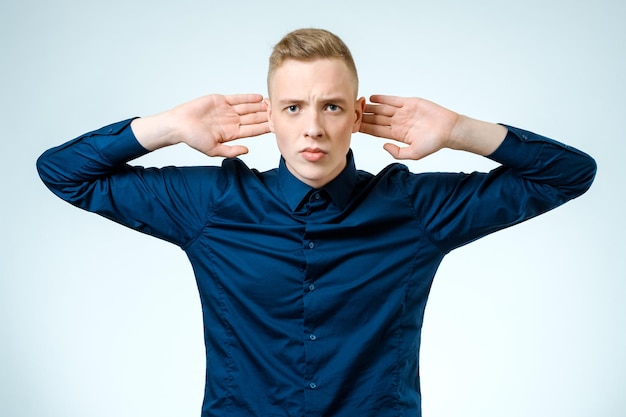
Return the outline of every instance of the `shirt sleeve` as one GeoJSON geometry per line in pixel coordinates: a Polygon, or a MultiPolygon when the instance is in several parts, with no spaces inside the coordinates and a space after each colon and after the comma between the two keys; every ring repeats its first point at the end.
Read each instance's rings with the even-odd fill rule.
{"type": "Polygon", "coordinates": [[[149,152],[139,144],[132,131],[129,119],[92,131],[57,147],[52,148],[43,153],[37,161],[37,169],[42,180],[49,189],[60,198],[78,207],[98,214],[136,230],[169,241],[182,247],[194,237],[205,222],[213,198],[219,194],[219,167],[181,167],[147,168],[131,165],[127,162],[149,152]]]}
{"type": "Polygon", "coordinates": [[[597,168],[594,159],[579,150],[546,137],[524,130],[508,126],[508,132],[502,144],[488,157],[502,165],[487,173],[446,173],[412,174],[405,171],[404,185],[419,220],[428,236],[442,251],[447,252],[493,232],[519,223],[546,212],[586,192],[593,182],[597,168]]]}

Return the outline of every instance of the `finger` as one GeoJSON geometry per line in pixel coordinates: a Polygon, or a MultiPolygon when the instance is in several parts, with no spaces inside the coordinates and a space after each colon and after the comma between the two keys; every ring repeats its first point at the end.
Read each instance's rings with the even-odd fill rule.
{"type": "Polygon", "coordinates": [[[266,122],[261,123],[244,125],[241,125],[238,132],[239,138],[243,138],[257,136],[271,132],[270,131],[269,124],[270,123],[266,122]]]}
{"type": "Polygon", "coordinates": [[[402,97],[385,95],[371,95],[369,100],[373,103],[384,104],[392,106],[398,108],[403,106],[407,98],[402,97]]]}
{"type": "Polygon", "coordinates": [[[382,138],[393,139],[392,134],[391,128],[388,126],[382,126],[377,124],[373,124],[364,122],[360,124],[359,132],[382,138]]]}
{"type": "Polygon", "coordinates": [[[263,96],[259,94],[237,94],[225,96],[227,103],[231,105],[235,105],[249,103],[258,103],[263,101],[263,96]]]}
{"type": "Polygon", "coordinates": [[[379,115],[371,114],[364,114],[362,120],[363,123],[365,123],[382,126],[390,126],[391,124],[391,117],[379,115]]]}
{"type": "Polygon", "coordinates": [[[395,114],[397,108],[392,106],[379,104],[367,104],[365,108],[364,113],[368,114],[379,114],[391,117],[395,114]]]}
{"type": "Polygon", "coordinates": [[[237,114],[241,116],[246,114],[266,112],[266,106],[264,102],[257,102],[253,103],[248,102],[242,103],[231,106],[237,114]]]}
{"type": "Polygon", "coordinates": [[[267,112],[263,111],[264,112],[259,112],[248,114],[247,114],[240,116],[239,121],[240,121],[240,125],[249,125],[262,123],[268,121],[267,112]]]}

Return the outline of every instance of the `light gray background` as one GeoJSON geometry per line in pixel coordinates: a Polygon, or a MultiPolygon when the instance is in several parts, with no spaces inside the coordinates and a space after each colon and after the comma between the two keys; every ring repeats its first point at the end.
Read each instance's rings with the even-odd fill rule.
{"type": "MultiPolygon", "coordinates": [[[[0,415],[10,417],[199,416],[204,374],[201,312],[192,272],[182,250],[74,208],[51,195],[39,181],[33,164],[42,151],[87,131],[130,116],[151,114],[207,93],[265,93],[266,60],[274,43],[289,30],[305,26],[325,27],[339,34],[352,48],[360,71],[362,96],[377,93],[421,96],[474,117],[520,126],[562,140],[595,156],[600,167],[596,181],[589,193],[552,213],[478,241],[451,254],[439,269],[427,310],[423,334],[421,373],[425,416],[550,416],[623,416],[626,412],[626,312],[623,135],[626,62],[626,3],[615,0],[437,1],[231,1],[153,0],[62,1],[4,0],[0,6],[0,114],[2,130],[0,305],[0,415]]],[[[466,171],[490,169],[491,163],[470,155],[443,151],[422,161],[408,163],[412,171],[466,171]]],[[[356,135],[353,141],[358,166],[375,172],[393,160],[382,150],[382,140],[356,135]]],[[[148,165],[220,163],[179,146],[147,156],[140,163],[148,165]]],[[[260,170],[274,167],[279,159],[272,135],[250,140],[251,153],[243,159],[260,170]]]]}

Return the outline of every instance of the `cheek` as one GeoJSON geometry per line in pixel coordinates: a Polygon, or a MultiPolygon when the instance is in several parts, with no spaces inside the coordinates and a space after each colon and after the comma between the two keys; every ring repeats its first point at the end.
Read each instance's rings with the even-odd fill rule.
{"type": "Polygon", "coordinates": [[[275,118],[273,122],[274,129],[273,132],[276,136],[277,140],[282,142],[284,146],[289,146],[289,144],[293,143],[301,136],[302,132],[302,127],[294,120],[283,120],[279,118],[275,118]]]}
{"type": "Polygon", "coordinates": [[[349,119],[345,119],[340,123],[338,123],[333,126],[333,132],[336,137],[345,137],[347,141],[350,139],[352,134],[354,130],[354,121],[349,119]]]}
{"type": "Polygon", "coordinates": [[[291,133],[290,126],[280,122],[274,121],[273,126],[274,126],[274,130],[273,131],[277,138],[277,139],[282,140],[285,138],[289,137],[291,133]]]}
{"type": "Polygon", "coordinates": [[[283,136],[287,135],[294,130],[294,125],[293,121],[285,120],[285,118],[278,117],[274,116],[271,122],[273,126],[274,132],[283,136]]]}
{"type": "Polygon", "coordinates": [[[291,153],[291,151],[295,146],[295,140],[289,135],[279,129],[274,132],[277,146],[279,150],[282,155],[287,155],[291,153]]]}

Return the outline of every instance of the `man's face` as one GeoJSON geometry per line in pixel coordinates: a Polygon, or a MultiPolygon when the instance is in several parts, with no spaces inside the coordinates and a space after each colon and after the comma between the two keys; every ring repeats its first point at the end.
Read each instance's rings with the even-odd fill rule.
{"type": "Polygon", "coordinates": [[[346,156],[350,146],[351,135],[359,129],[365,104],[365,99],[355,100],[354,84],[355,80],[345,64],[337,59],[319,59],[307,62],[292,60],[285,61],[274,73],[270,89],[270,98],[267,103],[270,128],[276,135],[278,147],[290,172],[303,182],[315,188],[320,188],[335,178],[346,166],[346,156]]]}

